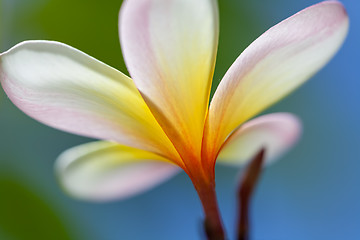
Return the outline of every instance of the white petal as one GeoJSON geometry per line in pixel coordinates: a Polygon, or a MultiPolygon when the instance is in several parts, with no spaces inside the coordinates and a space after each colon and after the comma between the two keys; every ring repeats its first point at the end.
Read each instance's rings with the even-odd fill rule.
{"type": "Polygon", "coordinates": [[[66,131],[90,137],[116,141],[120,143],[160,153],[171,157],[177,154],[171,143],[156,121],[135,86],[132,80],[120,72],[73,48],[61,43],[46,41],[26,41],[14,47],[0,56],[0,81],[5,91],[13,103],[28,115],[45,124],[66,131]]]}
{"type": "Polygon", "coordinates": [[[126,0],[123,4],[120,14],[119,24],[120,28],[120,38],[126,64],[131,75],[149,107],[162,127],[184,159],[200,158],[203,129],[208,107],[208,102],[217,48],[218,30],[217,7],[215,0],[126,0]],[[190,153],[194,156],[185,156],[190,153]]]}
{"type": "Polygon", "coordinates": [[[76,198],[93,201],[104,201],[127,198],[150,189],[175,175],[180,169],[163,158],[153,153],[125,146],[110,142],[105,142],[101,141],[84,144],[70,149],[61,154],[57,160],[56,170],[60,183],[68,193],[76,198]]]}
{"type": "Polygon", "coordinates": [[[296,143],[300,136],[301,132],[301,123],[297,117],[288,113],[275,113],[262,116],[254,119],[244,124],[229,137],[221,150],[218,158],[218,162],[236,165],[242,165],[251,159],[261,148],[265,148],[266,164],[271,162],[287,151],[296,143]]]}
{"type": "Polygon", "coordinates": [[[252,43],[238,58],[226,73],[214,95],[210,107],[207,125],[205,132],[205,153],[215,157],[219,148],[228,135],[241,124],[294,90],[307,80],[327,63],[339,49],[347,34],[349,21],[345,10],[341,3],[334,1],[325,1],[305,9],[301,11],[271,28],[252,43]]]}

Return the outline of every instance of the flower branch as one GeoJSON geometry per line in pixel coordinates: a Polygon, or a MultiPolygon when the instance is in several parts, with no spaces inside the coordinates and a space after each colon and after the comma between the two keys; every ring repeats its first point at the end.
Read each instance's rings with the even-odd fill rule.
{"type": "Polygon", "coordinates": [[[246,169],[245,169],[243,177],[239,183],[238,192],[238,208],[237,239],[240,240],[249,240],[250,225],[249,214],[250,204],[252,196],[260,176],[264,161],[265,157],[265,148],[262,148],[253,158],[250,162],[246,169]]]}

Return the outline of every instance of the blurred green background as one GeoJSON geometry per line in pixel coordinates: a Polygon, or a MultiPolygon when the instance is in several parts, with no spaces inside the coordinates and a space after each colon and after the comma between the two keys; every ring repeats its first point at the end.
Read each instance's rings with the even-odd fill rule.
{"type": "MultiPolygon", "coordinates": [[[[333,60],[309,82],[284,100],[271,108],[266,112],[287,111],[297,114],[304,122],[304,134],[299,144],[279,161],[265,171],[255,195],[252,209],[253,239],[356,239],[360,234],[360,193],[359,184],[360,157],[359,146],[360,140],[359,83],[360,2],[355,0],[343,0],[350,16],[351,25],[349,35],[343,47],[333,60]]],[[[31,119],[14,107],[1,90],[0,95],[0,240],[50,239],[97,240],[134,239],[201,239],[201,206],[190,182],[184,173],[151,191],[128,200],[102,204],[94,204],[71,199],[62,192],[56,182],[53,170],[54,160],[63,150],[90,140],[85,138],[54,130],[31,119]]],[[[118,39],[118,13],[122,1],[118,0],[0,0],[0,52],[5,51],[22,40],[37,39],[56,40],[73,46],[126,73],[118,39]]],[[[231,64],[246,46],[264,31],[281,20],[316,2],[311,0],[286,1],[282,0],[263,1],[259,0],[220,0],[219,4],[220,12],[220,41],[214,82],[215,86],[231,64]]],[[[233,238],[235,214],[235,182],[239,169],[217,167],[217,188],[220,206],[229,235],[233,238]]]]}

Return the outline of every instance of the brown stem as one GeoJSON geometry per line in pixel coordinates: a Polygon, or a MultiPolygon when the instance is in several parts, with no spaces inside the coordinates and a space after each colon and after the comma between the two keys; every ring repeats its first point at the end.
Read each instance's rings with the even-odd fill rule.
{"type": "Polygon", "coordinates": [[[200,198],[204,211],[205,215],[204,226],[206,235],[208,240],[225,240],[225,234],[222,223],[217,202],[215,190],[215,186],[213,184],[207,185],[196,189],[200,198]]]}
{"type": "Polygon", "coordinates": [[[246,169],[243,177],[240,183],[238,191],[238,202],[239,200],[238,207],[238,226],[237,230],[238,234],[237,240],[249,240],[249,231],[250,227],[249,218],[249,208],[250,202],[252,195],[257,183],[260,176],[265,154],[265,150],[264,148],[259,151],[251,161],[246,169]]]}

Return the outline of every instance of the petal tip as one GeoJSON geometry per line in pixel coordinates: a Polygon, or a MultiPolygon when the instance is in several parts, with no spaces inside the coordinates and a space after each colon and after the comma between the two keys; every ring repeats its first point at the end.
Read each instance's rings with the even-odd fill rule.
{"type": "Polygon", "coordinates": [[[336,20],[340,21],[344,20],[348,20],[348,14],[346,9],[344,5],[340,1],[336,1],[330,0],[332,1],[324,1],[313,5],[299,12],[300,13],[304,11],[310,10],[314,8],[320,8],[327,12],[329,16],[336,20]]]}

